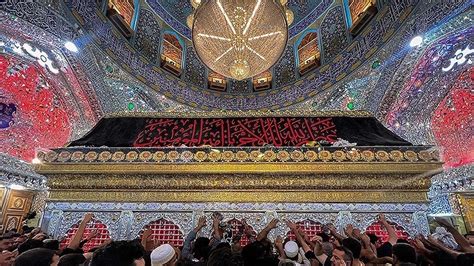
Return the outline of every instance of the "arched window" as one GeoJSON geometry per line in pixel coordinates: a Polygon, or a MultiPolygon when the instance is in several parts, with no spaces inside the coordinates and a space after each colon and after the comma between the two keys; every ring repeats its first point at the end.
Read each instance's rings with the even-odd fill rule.
{"type": "MultiPolygon", "coordinates": [[[[96,235],[86,242],[82,248],[86,253],[92,248],[96,247],[102,244],[106,241],[110,239],[110,234],[108,230],[106,225],[99,220],[94,218],[86,226],[82,239],[83,240],[87,239],[92,233],[96,235]]],[[[75,224],[71,226],[71,227],[67,232],[65,237],[60,244],[60,248],[65,248],[69,244],[73,237],[77,232],[80,222],[80,221],[75,224]]]]}
{"type": "Polygon", "coordinates": [[[319,66],[320,66],[320,52],[318,44],[318,37],[316,31],[311,31],[306,33],[299,43],[297,47],[297,53],[299,73],[302,75],[319,66]]]}
{"type": "Polygon", "coordinates": [[[145,229],[149,228],[152,229],[152,234],[150,240],[156,240],[160,242],[158,243],[165,244],[169,244],[175,247],[182,247],[184,243],[184,239],[183,234],[178,225],[177,225],[171,221],[161,218],[161,219],[151,222],[143,228],[139,235],[140,235],[140,239],[145,229]]]}
{"type": "Polygon", "coordinates": [[[350,18],[349,17],[349,22],[351,26],[350,31],[353,36],[355,36],[361,32],[362,30],[375,15],[377,12],[376,4],[376,0],[348,0],[348,6],[350,18]]]}
{"type": "Polygon", "coordinates": [[[176,35],[168,33],[165,33],[163,36],[162,48],[161,59],[161,66],[173,74],[179,77],[181,75],[182,71],[183,47],[183,46],[176,35]]]}
{"type": "MultiPolygon", "coordinates": [[[[388,241],[388,233],[380,222],[375,222],[368,226],[365,233],[369,234],[373,234],[377,236],[382,242],[384,242],[388,241]]],[[[399,239],[405,239],[405,240],[409,238],[409,234],[400,226],[395,223],[390,222],[392,223],[389,224],[396,229],[395,230],[399,239]]]]}
{"type": "Polygon", "coordinates": [[[120,32],[127,38],[131,38],[133,34],[132,24],[135,20],[136,12],[135,3],[134,5],[135,0],[108,0],[107,16],[120,32]]]}
{"type": "MultiPolygon", "coordinates": [[[[321,223],[307,219],[302,221],[296,222],[296,223],[300,229],[301,228],[303,232],[307,234],[309,238],[311,238],[318,234],[322,232],[323,227],[321,223]]],[[[289,239],[294,241],[297,239],[296,238],[294,234],[290,229],[286,234],[289,239]]]]}
{"type": "Polygon", "coordinates": [[[255,91],[260,91],[270,89],[272,84],[272,73],[268,70],[258,75],[253,78],[253,87],[255,91]]]}
{"type": "Polygon", "coordinates": [[[227,81],[226,77],[215,72],[213,72],[211,71],[208,76],[208,84],[210,89],[221,91],[225,91],[227,87],[227,81]]]}

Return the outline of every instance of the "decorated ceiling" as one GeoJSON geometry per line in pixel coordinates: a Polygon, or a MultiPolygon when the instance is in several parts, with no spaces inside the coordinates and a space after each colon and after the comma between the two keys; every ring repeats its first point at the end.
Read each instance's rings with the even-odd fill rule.
{"type": "MultiPolygon", "coordinates": [[[[187,26],[186,22],[188,15],[192,14],[193,8],[190,1],[178,0],[146,0],[147,3],[156,14],[165,21],[165,23],[188,39],[191,39],[191,31],[187,26]]],[[[290,34],[290,38],[294,37],[314,22],[318,18],[333,4],[334,0],[288,0],[287,6],[294,12],[294,20],[289,29],[290,34]]]]}
{"type": "MultiPolygon", "coordinates": [[[[470,1],[445,1],[441,2],[401,0],[389,1],[376,1],[377,12],[358,34],[352,33],[356,21],[350,16],[349,1],[310,1],[290,0],[289,5],[295,14],[295,21],[289,28],[291,38],[282,57],[269,71],[271,77],[268,88],[256,90],[252,80],[240,81],[226,80],[224,88],[217,89],[210,86],[209,77],[213,75],[199,60],[189,40],[190,32],[186,25],[186,17],[192,11],[189,2],[168,0],[126,1],[123,5],[129,9],[133,5],[133,13],[126,16],[127,27],[119,30],[107,1],[69,0],[65,1],[45,0],[26,2],[9,0],[0,3],[0,135],[0,150],[29,161],[33,158],[34,149],[61,146],[87,132],[101,117],[114,113],[126,113],[132,115],[144,112],[190,112],[234,110],[239,111],[274,110],[318,111],[331,110],[368,110],[390,129],[414,144],[440,144],[447,167],[456,167],[474,162],[474,155],[461,143],[472,143],[473,120],[472,115],[472,63],[474,52],[473,12],[469,7],[470,1]],[[182,48],[180,58],[182,66],[178,74],[162,66],[165,39],[182,48]],[[312,54],[318,56],[319,64],[302,73],[300,58],[311,58],[312,54]],[[416,35],[423,35],[421,46],[409,47],[409,42],[416,35]],[[79,52],[71,52],[64,47],[65,41],[74,41],[79,52]],[[297,51],[307,43],[315,50],[300,56],[297,51]]],[[[116,9],[123,10],[119,1],[115,1],[116,9]]]]}

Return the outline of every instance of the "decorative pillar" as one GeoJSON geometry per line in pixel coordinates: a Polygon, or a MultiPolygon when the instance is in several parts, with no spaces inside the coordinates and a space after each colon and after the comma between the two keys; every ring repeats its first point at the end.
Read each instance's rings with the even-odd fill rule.
{"type": "Polygon", "coordinates": [[[416,234],[428,235],[430,233],[429,230],[429,226],[426,212],[418,211],[419,212],[415,212],[412,214],[413,222],[416,234]]]}
{"type": "Polygon", "coordinates": [[[61,210],[53,210],[48,217],[48,213],[45,213],[43,219],[48,223],[46,232],[51,235],[54,237],[52,238],[58,239],[59,237],[59,231],[61,223],[63,219],[63,211],[61,210]]]}
{"type": "Polygon", "coordinates": [[[353,224],[353,221],[351,212],[347,211],[340,211],[336,220],[336,224],[335,225],[336,229],[340,232],[344,232],[344,228],[349,224],[353,224]]]}
{"type": "Polygon", "coordinates": [[[120,217],[118,221],[118,229],[115,236],[114,234],[112,237],[114,239],[126,239],[131,240],[131,238],[133,238],[131,234],[132,225],[134,220],[134,216],[132,211],[122,211],[120,215],[120,217]]]}

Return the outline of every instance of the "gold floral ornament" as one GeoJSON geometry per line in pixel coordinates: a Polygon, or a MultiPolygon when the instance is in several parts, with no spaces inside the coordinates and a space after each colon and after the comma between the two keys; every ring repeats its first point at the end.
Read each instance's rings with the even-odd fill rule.
{"type": "Polygon", "coordinates": [[[263,159],[270,162],[271,161],[275,160],[276,158],[276,153],[274,151],[270,150],[266,151],[265,150],[264,154],[263,159]]]}
{"type": "Polygon", "coordinates": [[[261,157],[262,159],[264,155],[258,150],[254,150],[250,152],[250,158],[253,162],[257,162],[257,161],[261,160],[261,157]]]}
{"type": "Polygon", "coordinates": [[[387,152],[385,151],[377,151],[375,157],[376,155],[376,157],[379,161],[383,161],[384,162],[389,160],[390,158],[387,152]]]}
{"type": "Polygon", "coordinates": [[[174,150],[173,151],[169,151],[167,155],[167,159],[172,162],[176,161],[179,157],[179,152],[174,150]]]}
{"type": "Polygon", "coordinates": [[[70,152],[66,151],[61,151],[58,156],[57,160],[61,162],[64,162],[69,160],[71,155],[70,152]]]}
{"type": "Polygon", "coordinates": [[[363,150],[361,154],[364,161],[368,161],[369,162],[374,160],[375,158],[375,156],[373,152],[369,150],[363,150]]]}
{"type": "Polygon", "coordinates": [[[346,160],[346,156],[345,152],[341,150],[338,150],[333,153],[333,157],[336,161],[340,162],[346,160]]]}
{"type": "Polygon", "coordinates": [[[180,158],[182,158],[180,159],[187,162],[192,160],[193,158],[193,153],[190,151],[183,151],[181,154],[180,158]]]}
{"type": "Polygon", "coordinates": [[[206,160],[207,159],[207,155],[206,152],[202,151],[197,151],[194,155],[194,159],[199,162],[202,162],[206,160]]]}
{"type": "Polygon", "coordinates": [[[125,158],[125,153],[121,151],[118,151],[114,153],[112,157],[112,160],[117,162],[120,161],[124,160],[125,158]]]}
{"type": "Polygon", "coordinates": [[[297,150],[295,150],[290,153],[290,158],[294,161],[298,162],[303,160],[304,159],[304,155],[301,151],[297,150]]]}
{"type": "Polygon", "coordinates": [[[403,160],[404,159],[403,154],[401,151],[397,150],[392,150],[394,151],[390,151],[390,158],[394,161],[398,162],[403,160]]]}
{"type": "Polygon", "coordinates": [[[209,160],[213,162],[215,162],[219,160],[220,160],[221,156],[221,155],[220,151],[216,150],[211,150],[208,155],[209,160]]]}
{"type": "Polygon", "coordinates": [[[305,157],[308,161],[312,162],[317,160],[318,158],[318,154],[314,151],[310,150],[305,152],[305,157]]]}
{"type": "Polygon", "coordinates": [[[132,162],[130,161],[135,161],[138,157],[138,153],[135,151],[132,151],[128,152],[126,156],[126,160],[132,162]]]}
{"type": "Polygon", "coordinates": [[[241,162],[246,161],[249,157],[248,153],[245,151],[238,151],[236,154],[236,159],[241,162]]]}
{"type": "Polygon", "coordinates": [[[80,161],[84,159],[84,153],[81,151],[76,151],[74,152],[73,152],[71,156],[71,160],[76,162],[80,161]]]}
{"type": "Polygon", "coordinates": [[[231,151],[224,151],[222,154],[221,158],[226,162],[229,162],[233,160],[234,158],[234,153],[231,151]]]}
{"type": "Polygon", "coordinates": [[[112,155],[109,151],[104,151],[100,153],[99,156],[98,160],[102,162],[103,162],[107,161],[111,159],[112,155]]]}
{"type": "Polygon", "coordinates": [[[282,150],[277,153],[277,159],[280,161],[285,162],[290,159],[290,154],[286,151],[282,150]]]}
{"type": "Polygon", "coordinates": [[[409,150],[407,152],[406,150],[404,154],[405,156],[405,157],[408,161],[413,162],[418,161],[418,157],[416,152],[409,150]]]}
{"type": "Polygon", "coordinates": [[[319,158],[321,158],[321,160],[326,161],[324,162],[329,161],[330,161],[332,157],[331,154],[331,152],[324,150],[322,151],[320,151],[319,154],[319,158]]]}
{"type": "Polygon", "coordinates": [[[165,156],[166,156],[164,152],[162,151],[158,151],[154,153],[153,156],[153,160],[158,162],[162,162],[160,161],[164,160],[165,156]]]}
{"type": "Polygon", "coordinates": [[[46,154],[45,159],[47,162],[51,162],[55,161],[58,155],[55,151],[50,151],[46,154]]]}
{"type": "Polygon", "coordinates": [[[355,162],[355,161],[359,161],[361,159],[361,155],[359,151],[356,149],[354,148],[350,150],[346,153],[348,159],[355,162]]]}
{"type": "Polygon", "coordinates": [[[431,152],[427,150],[422,150],[424,151],[420,151],[418,154],[420,158],[421,159],[426,162],[430,161],[434,158],[433,157],[431,152]]]}
{"type": "Polygon", "coordinates": [[[150,160],[151,160],[153,155],[152,154],[150,151],[142,151],[144,152],[140,152],[139,156],[139,160],[142,161],[146,162],[150,160]]]}
{"type": "Polygon", "coordinates": [[[96,153],[98,152],[93,151],[89,151],[85,156],[85,160],[89,162],[91,162],[97,159],[98,154],[96,153]]]}

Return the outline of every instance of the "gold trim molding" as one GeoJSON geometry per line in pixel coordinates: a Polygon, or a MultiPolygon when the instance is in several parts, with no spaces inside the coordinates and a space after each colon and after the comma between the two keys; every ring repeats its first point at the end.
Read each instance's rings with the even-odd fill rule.
{"type": "Polygon", "coordinates": [[[363,191],[333,191],[329,190],[319,191],[274,191],[270,190],[236,191],[231,190],[221,191],[188,191],[158,190],[150,191],[142,190],[138,191],[122,190],[107,191],[87,190],[53,190],[50,191],[50,201],[87,202],[271,202],[294,203],[298,202],[303,203],[423,203],[427,202],[427,194],[423,191],[363,191]]]}
{"type": "Polygon", "coordinates": [[[373,190],[428,190],[430,186],[430,178],[418,176],[420,175],[400,174],[385,175],[381,174],[364,174],[344,175],[340,174],[312,175],[279,175],[257,174],[202,175],[196,174],[156,175],[135,174],[131,175],[109,174],[54,174],[48,176],[48,187],[59,190],[66,189],[125,189],[129,190],[152,189],[202,190],[217,190],[221,189],[240,190],[256,189],[295,190],[327,189],[373,190]]]}
{"type": "Polygon", "coordinates": [[[36,171],[41,174],[76,174],[80,173],[91,174],[109,173],[118,174],[150,174],[154,173],[173,174],[221,174],[244,173],[263,173],[286,174],[290,173],[345,174],[363,173],[372,174],[390,173],[397,174],[403,173],[432,175],[442,171],[442,163],[351,163],[347,162],[343,163],[319,163],[314,163],[210,163],[188,164],[183,163],[177,164],[126,163],[102,163],[80,164],[62,164],[58,163],[50,164],[36,164],[36,171]]]}
{"type": "Polygon", "coordinates": [[[194,111],[188,112],[139,112],[135,113],[125,112],[119,112],[106,115],[105,118],[141,117],[174,118],[220,118],[243,117],[319,117],[336,117],[340,116],[347,117],[373,117],[372,112],[360,110],[352,111],[341,111],[337,110],[327,111],[289,110],[277,110],[273,111],[262,109],[264,110],[235,111],[233,110],[205,111],[199,112],[194,111]]]}

